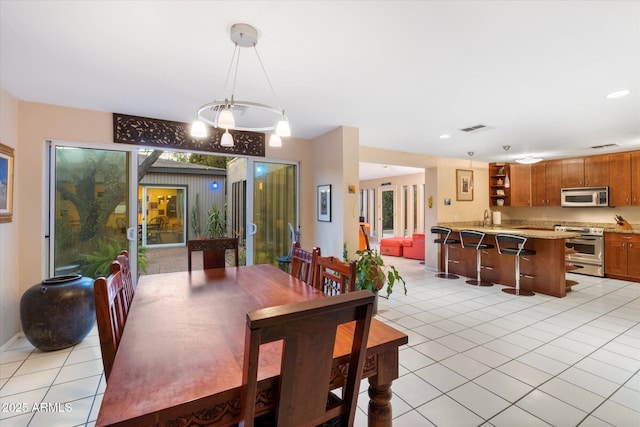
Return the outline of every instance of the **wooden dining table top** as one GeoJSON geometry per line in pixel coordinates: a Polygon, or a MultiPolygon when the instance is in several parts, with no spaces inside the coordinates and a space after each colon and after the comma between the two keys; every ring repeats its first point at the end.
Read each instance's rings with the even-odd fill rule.
{"type": "MultiPolygon", "coordinates": [[[[246,320],[246,313],[256,309],[327,297],[312,287],[271,265],[250,266],[148,275],[140,277],[133,302],[101,405],[97,426],[104,426],[131,423],[139,425],[153,424],[160,413],[206,397],[237,394],[241,388],[246,320]]],[[[374,354],[396,348],[407,343],[407,335],[373,318],[366,353],[374,354]]],[[[262,347],[259,380],[279,375],[280,343],[272,343],[262,347]]],[[[337,335],[334,359],[350,353],[351,325],[341,325],[337,335]]]]}

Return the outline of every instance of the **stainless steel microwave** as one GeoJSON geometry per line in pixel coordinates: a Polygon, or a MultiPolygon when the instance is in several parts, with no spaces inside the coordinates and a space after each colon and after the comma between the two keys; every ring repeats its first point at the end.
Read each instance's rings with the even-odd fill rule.
{"type": "Polygon", "coordinates": [[[609,187],[581,187],[577,188],[561,188],[561,207],[600,207],[609,205],[609,187]]]}

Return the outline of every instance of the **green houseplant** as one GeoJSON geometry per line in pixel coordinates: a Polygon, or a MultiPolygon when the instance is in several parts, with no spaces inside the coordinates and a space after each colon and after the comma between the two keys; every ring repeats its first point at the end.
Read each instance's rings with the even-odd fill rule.
{"type": "MultiPolygon", "coordinates": [[[[390,296],[396,283],[402,283],[405,296],[407,293],[406,282],[393,265],[387,265],[379,252],[375,249],[365,249],[356,251],[356,285],[357,289],[366,289],[377,294],[380,291],[384,289],[386,293],[386,298],[390,296]]],[[[347,252],[345,247],[344,254],[344,258],[347,259],[347,252]]]]}

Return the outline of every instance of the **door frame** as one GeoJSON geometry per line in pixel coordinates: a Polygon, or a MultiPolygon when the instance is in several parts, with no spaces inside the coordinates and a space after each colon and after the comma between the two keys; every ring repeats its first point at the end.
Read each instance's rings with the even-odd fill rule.
{"type": "Polygon", "coordinates": [[[137,218],[137,189],[138,151],[139,147],[135,145],[108,143],[91,143],[52,139],[45,139],[45,172],[44,176],[45,184],[43,188],[47,188],[48,194],[47,201],[43,205],[43,215],[45,230],[45,254],[44,258],[45,266],[44,270],[49,277],[53,277],[55,273],[53,259],[55,235],[55,229],[52,222],[54,218],[53,210],[55,203],[55,184],[56,180],[55,171],[55,157],[54,152],[56,147],[66,147],[123,152],[129,152],[129,163],[128,168],[129,178],[129,213],[127,234],[129,243],[128,249],[132,278],[137,278],[138,265],[137,218]]]}
{"type": "Polygon", "coordinates": [[[299,230],[300,216],[300,161],[284,160],[270,158],[246,157],[246,180],[247,184],[246,221],[246,239],[245,243],[246,259],[246,265],[253,265],[254,259],[254,241],[253,237],[256,232],[256,225],[253,221],[254,217],[254,202],[253,198],[254,190],[254,169],[255,163],[270,163],[296,166],[296,189],[297,193],[295,211],[296,209],[296,218],[297,224],[292,224],[295,230],[299,230]]]}

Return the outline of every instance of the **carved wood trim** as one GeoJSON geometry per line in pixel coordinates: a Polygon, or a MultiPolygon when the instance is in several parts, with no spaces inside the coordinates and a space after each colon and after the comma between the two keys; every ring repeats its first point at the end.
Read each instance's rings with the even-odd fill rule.
{"type": "Polygon", "coordinates": [[[224,131],[218,128],[208,127],[209,137],[200,139],[190,137],[190,124],[178,122],[113,113],[113,142],[166,149],[178,148],[188,150],[203,151],[231,155],[244,155],[260,157],[265,157],[265,133],[238,131],[230,131],[236,144],[232,147],[224,147],[220,145],[221,138],[224,131]]]}

